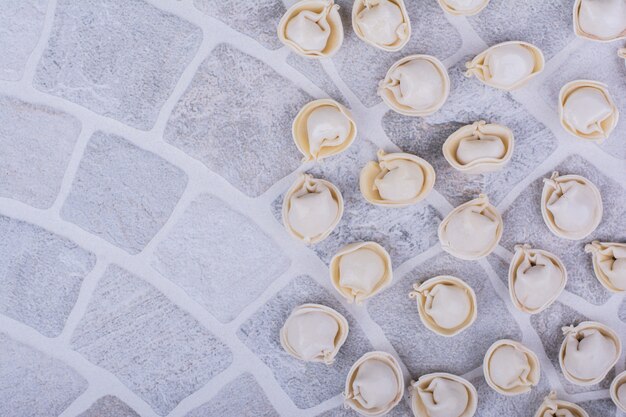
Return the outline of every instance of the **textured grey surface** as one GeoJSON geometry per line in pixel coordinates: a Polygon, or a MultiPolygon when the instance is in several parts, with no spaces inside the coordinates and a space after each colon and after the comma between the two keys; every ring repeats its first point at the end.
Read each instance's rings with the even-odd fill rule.
{"type": "MultiPolygon", "coordinates": [[[[381,52],[357,39],[350,25],[351,0],[338,0],[345,31],[345,43],[334,58],[313,61],[297,56],[276,39],[276,21],[295,0],[102,0],[7,0],[0,9],[0,335],[0,416],[177,417],[251,416],[340,417],[357,416],[340,405],[348,367],[364,352],[380,348],[399,358],[407,382],[431,371],[449,371],[464,375],[479,388],[479,417],[530,416],[549,390],[586,408],[592,417],[624,417],[608,402],[609,377],[593,387],[576,387],[565,380],[556,361],[564,325],[586,319],[598,320],[626,335],[626,302],[623,295],[611,295],[596,280],[583,245],[593,238],[626,242],[626,126],[622,120],[611,137],[600,146],[571,138],[559,125],[556,98],[563,83],[586,76],[607,84],[622,114],[626,113],[626,65],[615,53],[624,42],[598,44],[574,38],[571,21],[571,2],[494,0],[479,14],[471,18],[446,16],[435,1],[406,1],[413,28],[411,40],[400,53],[381,52]],[[451,94],[441,110],[427,118],[411,118],[391,112],[376,95],[376,87],[394,60],[415,53],[433,54],[445,63],[451,78],[451,94]],[[433,165],[438,176],[433,192],[421,203],[402,209],[387,209],[366,203],[358,189],[359,172],[378,150],[415,152],[433,165]],[[598,230],[578,243],[553,237],[541,219],[539,201],[543,179],[554,170],[586,176],[600,187],[605,214],[598,230]],[[291,238],[280,224],[282,198],[296,176],[295,171],[305,171],[335,183],[344,195],[345,215],[327,239],[310,248],[291,238]],[[292,308],[304,302],[319,302],[335,308],[347,316],[351,331],[333,366],[300,362],[285,353],[278,342],[279,329],[292,308]],[[479,262],[457,260],[441,252],[435,230],[451,208],[485,191],[504,217],[504,237],[493,255],[479,262]],[[515,310],[508,296],[507,270],[516,243],[526,243],[556,253],[570,272],[568,284],[556,303],[532,318],[515,310]],[[351,109],[360,133],[347,152],[304,167],[291,136],[291,120],[307,101],[330,96],[351,109]],[[413,283],[439,274],[454,274],[470,283],[478,295],[478,319],[468,330],[448,339],[425,329],[408,294],[413,283]],[[328,263],[339,247],[358,240],[374,240],[389,250],[395,271],[392,286],[360,306],[347,304],[330,286],[328,263]],[[467,177],[451,169],[440,152],[444,139],[458,127],[481,119],[510,126],[517,138],[512,159],[500,172],[467,177]],[[541,48],[547,59],[544,72],[519,91],[505,93],[463,76],[465,62],[478,52],[504,40],[528,40],[541,48]],[[486,385],[479,367],[486,349],[496,338],[517,338],[537,352],[542,365],[542,382],[527,395],[502,397],[486,385]]],[[[406,397],[389,416],[410,416],[406,397]]],[[[626,369],[624,354],[610,376],[626,369]]]]}
{"type": "Polygon", "coordinates": [[[153,266],[165,276],[182,287],[193,298],[203,305],[217,318],[224,323],[236,317],[245,306],[255,299],[277,278],[289,267],[290,261],[282,251],[258,226],[217,198],[209,195],[203,195],[193,202],[175,228],[158,247],[154,259],[153,266]]]}
{"type": "Polygon", "coordinates": [[[282,45],[278,39],[276,32],[276,28],[281,17],[286,10],[281,0],[257,0],[253,2],[246,0],[231,0],[227,1],[215,0],[193,0],[194,6],[205,14],[215,18],[261,43],[265,47],[271,49],[277,49],[282,45]]]}
{"type": "Polygon", "coordinates": [[[134,410],[118,398],[114,396],[107,395],[99,399],[87,410],[79,415],[78,417],[141,417],[134,410]]]}
{"type": "Polygon", "coordinates": [[[572,18],[572,8],[573,2],[565,1],[551,1],[539,2],[531,1],[521,2],[514,0],[501,0],[493,2],[479,14],[468,19],[473,28],[489,46],[506,41],[515,41],[519,40],[529,42],[539,47],[547,58],[551,58],[569,43],[574,37],[572,18]]]}
{"type": "Polygon", "coordinates": [[[6,197],[15,199],[38,208],[49,208],[54,202],[58,193],[75,144],[81,129],[81,123],[74,117],[49,107],[28,103],[12,97],[0,96],[0,174],[3,178],[0,182],[0,197],[6,197]]]}
{"type": "Polygon", "coordinates": [[[213,397],[211,401],[195,409],[186,415],[186,417],[205,417],[209,416],[232,417],[278,417],[279,415],[269,402],[266,395],[260,386],[251,374],[244,374],[239,377],[225,386],[213,397]]]}
{"type": "Polygon", "coordinates": [[[202,162],[210,169],[220,175],[243,192],[254,197],[261,194],[274,183],[297,168],[301,156],[293,144],[291,136],[291,122],[299,110],[311,97],[264,63],[226,44],[219,44],[202,64],[189,87],[174,109],[169,119],[164,139],[202,162]]]}
{"type": "Polygon", "coordinates": [[[149,130],[154,125],[162,105],[172,92],[181,74],[197,51],[202,38],[201,30],[188,22],[139,0],[58,0],[55,16],[53,31],[36,72],[34,86],[40,90],[66,99],[86,107],[99,114],[115,119],[144,130],[149,130]]]}
{"type": "Polygon", "coordinates": [[[72,337],[72,347],[92,362],[114,374],[127,386],[150,404],[159,415],[166,415],[183,399],[198,389],[231,363],[232,355],[228,348],[201,324],[175,305],[148,283],[117,266],[110,266],[104,274],[82,319],[72,337]]]}
{"type": "Polygon", "coordinates": [[[7,80],[18,80],[22,77],[24,68],[29,57],[39,40],[43,27],[47,4],[47,0],[5,0],[2,4],[3,11],[0,15],[0,57],[0,79],[7,80]]]}
{"type": "Polygon", "coordinates": [[[75,371],[60,361],[52,358],[28,346],[13,340],[4,334],[0,332],[0,395],[2,399],[0,403],[0,414],[4,417],[46,417],[59,415],[81,394],[87,389],[87,381],[75,371]]]}
{"type": "Polygon", "coordinates": [[[45,336],[52,337],[58,336],[63,329],[66,320],[78,296],[82,281],[95,264],[95,256],[69,240],[33,225],[0,215],[0,254],[0,313],[24,323],[36,329],[45,336]]]}
{"type": "Polygon", "coordinates": [[[166,222],[184,190],[188,178],[184,172],[156,155],[135,146],[121,137],[97,131],[90,139],[70,191],[61,212],[63,218],[98,236],[132,253],[139,253],[166,222]]]}

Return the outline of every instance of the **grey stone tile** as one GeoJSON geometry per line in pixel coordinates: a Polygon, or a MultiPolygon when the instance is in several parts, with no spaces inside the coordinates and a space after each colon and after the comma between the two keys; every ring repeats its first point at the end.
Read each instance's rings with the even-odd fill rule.
{"type": "MultiPolygon", "coordinates": [[[[424,202],[405,208],[384,208],[370,204],[363,197],[359,188],[359,173],[369,160],[377,160],[376,153],[377,149],[374,144],[357,137],[354,144],[344,153],[324,160],[309,171],[314,177],[329,180],[339,188],[344,200],[344,214],[338,225],[329,237],[311,247],[327,265],[336,252],[345,245],[357,241],[372,240],[382,245],[390,254],[393,265],[397,266],[438,243],[437,229],[441,217],[435,208],[424,202]]],[[[277,220],[282,223],[281,212],[284,193],[273,202],[272,209],[277,220]]]]}
{"type": "Polygon", "coordinates": [[[39,351],[11,339],[4,334],[0,334],[0,407],[0,414],[4,417],[43,417],[58,416],[80,395],[87,389],[87,381],[75,371],[60,361],[47,356],[39,351]]]}
{"type": "Polygon", "coordinates": [[[589,417],[596,417],[615,416],[617,411],[615,404],[609,399],[590,401],[578,403],[589,415],[589,417]]]}
{"type": "Polygon", "coordinates": [[[300,108],[312,98],[264,63],[226,44],[220,44],[211,53],[198,70],[191,84],[172,112],[164,136],[165,140],[200,161],[247,195],[255,197],[263,193],[273,184],[296,169],[302,157],[293,142],[291,134],[291,123],[300,108]]]}
{"type": "Polygon", "coordinates": [[[620,305],[618,313],[620,320],[626,323],[626,298],[625,298],[620,305]]]}
{"type": "Polygon", "coordinates": [[[134,410],[118,398],[114,396],[108,395],[98,399],[89,409],[79,415],[78,417],[141,417],[134,410]]]}
{"type": "Polygon", "coordinates": [[[39,90],[74,102],[104,116],[110,117],[137,128],[147,130],[153,127],[161,107],[172,92],[180,76],[195,54],[202,39],[202,31],[190,23],[140,0],[86,0],[80,1],[58,0],[53,29],[46,49],[38,66],[33,84],[39,90]]]}
{"type": "Polygon", "coordinates": [[[572,21],[572,11],[573,3],[565,1],[543,1],[522,2],[511,0],[493,1],[479,14],[468,19],[473,28],[487,44],[491,45],[510,40],[517,40],[529,42],[539,47],[548,59],[557,53],[566,45],[575,38],[572,21]]]}
{"type": "Polygon", "coordinates": [[[54,202],[60,189],[63,177],[82,126],[76,118],[48,107],[29,103],[8,96],[0,96],[0,176],[0,197],[12,198],[38,208],[49,208],[54,202]]]}
{"type": "Polygon", "coordinates": [[[584,387],[573,384],[566,380],[561,370],[558,357],[561,345],[564,339],[562,327],[572,325],[576,325],[581,322],[590,320],[580,313],[561,303],[556,301],[551,307],[538,314],[531,316],[531,324],[538,333],[544,347],[544,349],[553,366],[557,371],[562,386],[569,394],[606,389],[610,386],[611,381],[615,374],[613,369],[605,379],[598,384],[584,387]]]}
{"type": "MultiPolygon", "coordinates": [[[[360,415],[357,412],[350,408],[344,408],[344,406],[340,406],[333,409],[327,411],[318,415],[317,417],[356,417],[360,415]]],[[[406,417],[413,416],[411,409],[407,402],[403,400],[396,407],[392,409],[389,413],[385,414],[386,417],[406,417]]]]}
{"type": "Polygon", "coordinates": [[[214,376],[225,369],[232,361],[232,354],[229,349],[201,324],[174,304],[164,295],[144,281],[117,266],[109,266],[93,294],[84,316],[72,336],[71,346],[90,361],[116,375],[120,381],[142,398],[160,415],[166,415],[182,400],[203,386],[214,376]]]}
{"type": "Polygon", "coordinates": [[[299,408],[309,408],[342,393],[349,368],[363,354],[373,349],[361,328],[342,306],[337,299],[308,276],[299,276],[294,279],[242,325],[237,334],[244,344],[262,360],[272,371],[278,383],[299,408]],[[349,323],[350,335],[340,350],[332,366],[321,363],[304,362],[294,358],[285,352],[280,345],[279,334],[280,330],[293,308],[306,303],[317,303],[333,308],[345,316],[349,323]]]}
{"type": "Polygon", "coordinates": [[[626,207],[623,203],[624,187],[601,173],[581,156],[574,155],[567,158],[554,169],[562,175],[571,174],[581,175],[592,181],[598,188],[602,196],[604,208],[602,221],[597,229],[588,237],[580,241],[573,241],[560,238],[551,233],[543,221],[540,204],[544,178],[549,178],[552,170],[539,177],[527,187],[503,214],[504,230],[501,245],[512,251],[515,244],[528,243],[534,247],[550,251],[560,257],[566,267],[568,274],[567,290],[597,305],[602,304],[608,300],[611,294],[601,286],[594,274],[590,255],[584,252],[584,245],[594,240],[607,241],[626,241],[626,207]]]}
{"type": "Polygon", "coordinates": [[[133,254],[140,252],[166,222],[183,192],[187,182],[187,176],[183,171],[152,153],[135,146],[121,137],[97,131],[90,139],[77,172],[70,192],[61,210],[62,218],[76,224],[82,228],[133,254]]]}
{"type": "Polygon", "coordinates": [[[231,417],[279,417],[279,415],[271,405],[267,397],[257,382],[251,374],[247,373],[242,375],[222,388],[209,402],[191,411],[185,417],[206,417],[210,416],[231,417]]]}
{"type": "Polygon", "coordinates": [[[286,10],[281,0],[259,0],[252,2],[245,0],[231,0],[227,1],[213,0],[194,0],[194,6],[200,11],[221,21],[240,32],[255,39],[265,47],[269,49],[278,49],[283,45],[279,40],[277,34],[277,27],[280,19],[286,10]]]}
{"type": "Polygon", "coordinates": [[[203,305],[220,321],[227,322],[235,318],[243,308],[256,298],[277,278],[290,266],[290,260],[271,238],[249,219],[233,209],[217,198],[209,195],[201,195],[187,210],[183,217],[168,236],[157,248],[153,265],[158,271],[181,287],[193,298],[203,305]]]}
{"type": "Polygon", "coordinates": [[[0,215],[0,292],[0,312],[33,328],[48,337],[56,337],[62,332],[65,322],[75,303],[83,280],[95,264],[95,256],[69,240],[28,223],[6,217],[0,215]]]}
{"type": "Polygon", "coordinates": [[[533,415],[545,398],[550,392],[550,386],[546,376],[542,372],[538,385],[532,388],[530,392],[514,396],[505,396],[496,392],[488,385],[483,376],[478,377],[469,381],[476,387],[478,394],[478,407],[476,412],[476,416],[496,416],[519,417],[527,417],[533,415]]]}
{"type": "Polygon", "coordinates": [[[9,80],[18,80],[22,77],[25,66],[29,57],[39,40],[43,27],[47,5],[47,0],[5,0],[0,11],[0,51],[4,51],[0,55],[0,79],[9,80]]]}
{"type": "Polygon", "coordinates": [[[376,94],[379,81],[383,79],[387,71],[395,61],[405,56],[413,54],[431,54],[441,60],[445,59],[457,52],[462,44],[461,36],[446,18],[443,11],[435,1],[422,2],[412,1],[404,1],[411,20],[412,30],[412,37],[402,50],[397,52],[386,52],[367,44],[356,36],[352,27],[351,20],[352,0],[337,0],[336,3],[340,5],[345,37],[341,48],[336,55],[332,58],[340,75],[344,81],[358,97],[364,105],[370,107],[380,102],[380,97],[376,94]]]}
{"type": "Polygon", "coordinates": [[[333,99],[349,107],[348,101],[339,90],[337,86],[333,82],[330,77],[325,71],[319,61],[306,58],[292,52],[287,56],[286,60],[287,64],[294,68],[308,78],[315,84],[327,93],[333,99]]]}
{"type": "Polygon", "coordinates": [[[507,93],[487,86],[474,79],[467,79],[464,75],[464,59],[450,68],[451,90],[450,96],[442,109],[433,115],[425,118],[417,118],[407,117],[391,111],[386,113],[382,122],[384,130],[390,139],[404,151],[417,154],[431,163],[435,169],[437,174],[435,189],[441,193],[455,206],[474,198],[480,193],[486,193],[492,202],[497,204],[508,194],[509,190],[552,154],[557,147],[557,140],[551,132],[531,115],[507,93]],[[448,136],[462,126],[481,120],[505,125],[513,131],[515,138],[514,152],[508,164],[500,171],[478,175],[469,175],[457,171],[450,166],[443,156],[442,147],[448,136]]]}
{"type": "MultiPolygon", "coordinates": [[[[616,53],[617,48],[614,43],[594,43],[592,47],[589,43],[585,43],[565,59],[561,64],[545,81],[540,87],[542,96],[548,104],[558,111],[558,98],[560,90],[566,83],[579,79],[595,80],[607,84],[612,97],[620,110],[626,108],[626,97],[623,93],[626,88],[626,68],[624,64],[624,59],[618,57],[616,53]]],[[[626,160],[626,120],[622,117],[610,137],[599,147],[611,156],[626,160]]],[[[572,141],[580,140],[568,134],[572,141]]]]}
{"type": "Polygon", "coordinates": [[[481,366],[485,352],[492,343],[499,339],[508,338],[521,341],[521,331],[490,283],[485,271],[475,262],[461,261],[445,253],[441,253],[426,261],[394,282],[390,288],[368,301],[367,308],[372,319],[377,322],[413,376],[417,376],[433,372],[448,372],[461,375],[481,366]],[[415,301],[408,296],[413,284],[440,275],[452,275],[464,280],[476,292],[478,316],[472,326],[461,333],[451,338],[440,336],[429,330],[421,323],[415,301]]]}

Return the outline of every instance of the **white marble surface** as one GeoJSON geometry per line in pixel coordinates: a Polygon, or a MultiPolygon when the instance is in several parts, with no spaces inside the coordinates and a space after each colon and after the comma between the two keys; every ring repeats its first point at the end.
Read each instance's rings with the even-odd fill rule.
{"type": "MultiPolygon", "coordinates": [[[[406,0],[414,35],[403,51],[389,54],[372,48],[357,39],[349,25],[350,0],[338,0],[346,31],[344,46],[332,60],[308,61],[288,51],[275,37],[276,22],[293,0],[88,0],[7,0],[0,9],[0,414],[4,417],[86,417],[227,416],[348,417],[356,414],[341,407],[344,378],[352,362],[369,349],[385,350],[399,358],[407,380],[435,370],[465,375],[479,390],[479,417],[530,416],[550,389],[584,407],[592,417],[623,417],[608,398],[610,377],[626,368],[624,353],[608,378],[593,387],[577,387],[565,381],[557,362],[561,326],[592,318],[613,327],[626,342],[626,301],[623,295],[611,295],[595,280],[583,242],[564,241],[551,235],[541,219],[538,202],[542,179],[555,170],[587,176],[601,189],[605,211],[601,225],[589,239],[626,241],[626,116],[603,146],[583,143],[565,134],[557,119],[556,98],[561,85],[575,78],[592,78],[608,84],[622,112],[626,114],[626,67],[615,51],[625,43],[596,44],[574,38],[571,21],[571,1],[495,0],[479,15],[469,18],[445,16],[434,0],[406,0]],[[426,118],[409,118],[389,111],[374,91],[392,61],[413,53],[433,53],[447,65],[453,85],[449,99],[440,112],[426,118]],[[383,209],[365,203],[357,188],[358,172],[378,149],[411,151],[430,161],[438,172],[434,190],[423,203],[406,209],[383,209]],[[344,194],[346,212],[336,231],[311,249],[292,239],[280,224],[281,198],[299,173],[307,171],[335,182],[344,194]],[[277,332],[292,308],[304,302],[319,302],[340,310],[351,324],[350,335],[332,367],[299,362],[281,350],[277,332]],[[320,164],[303,164],[290,136],[290,122],[304,102],[329,96],[352,108],[360,133],[349,150],[320,164]],[[567,288],[552,307],[533,317],[517,312],[508,297],[506,273],[515,243],[529,243],[560,255],[570,273],[567,288]],[[435,234],[439,221],[454,207],[486,191],[504,217],[505,233],[495,253],[478,262],[459,261],[440,250],[435,234]],[[375,239],[390,251],[395,269],[393,286],[360,307],[346,304],[330,285],[327,264],[335,251],[348,242],[375,239]],[[408,295],[412,284],[438,274],[457,274],[473,286],[478,298],[478,319],[470,330],[452,338],[438,337],[424,328],[408,295]],[[441,155],[441,143],[456,127],[481,119],[506,124],[516,133],[516,149],[510,164],[499,172],[470,178],[452,170],[441,155]],[[462,76],[464,61],[492,44],[514,39],[531,41],[544,50],[547,69],[522,90],[505,94],[462,76]],[[519,340],[538,353],[542,367],[541,383],[530,393],[513,398],[498,395],[485,384],[480,365],[485,349],[494,341],[505,336],[519,340]]],[[[394,417],[410,416],[407,399],[389,414],[394,417]]]]}

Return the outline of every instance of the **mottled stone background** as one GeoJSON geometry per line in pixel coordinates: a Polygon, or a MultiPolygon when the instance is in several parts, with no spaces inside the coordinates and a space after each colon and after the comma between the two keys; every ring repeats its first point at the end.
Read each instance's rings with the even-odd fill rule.
{"type": "MultiPolygon", "coordinates": [[[[478,387],[480,417],[529,417],[552,388],[566,399],[580,403],[592,417],[620,417],[608,394],[609,379],[585,389],[566,382],[557,364],[562,326],[592,318],[613,327],[626,340],[626,300],[603,289],[594,277],[584,243],[592,239],[626,241],[626,116],[603,146],[582,143],[563,132],[557,117],[557,95],[562,84],[577,78],[592,78],[608,84],[622,112],[626,115],[626,67],[615,51],[625,43],[596,44],[574,38],[571,21],[572,0],[494,0],[478,17],[447,17],[434,0],[406,0],[414,35],[401,53],[386,53],[372,48],[355,37],[349,19],[351,0],[339,0],[347,38],[334,58],[312,62],[295,55],[277,41],[274,27],[292,0],[3,0],[0,6],[0,417],[260,417],[348,417],[356,414],[342,408],[341,393],[348,368],[363,352],[381,348],[399,357],[407,380],[435,370],[463,375],[478,387]],[[367,205],[357,188],[359,170],[379,149],[411,151],[430,161],[438,173],[435,189],[423,203],[399,211],[367,205]],[[412,53],[434,54],[447,65],[452,83],[451,95],[442,110],[428,118],[409,118],[389,111],[376,94],[376,85],[394,60],[412,53]],[[599,229],[584,242],[570,242],[552,236],[542,221],[538,203],[543,179],[556,169],[565,174],[582,174],[601,189],[605,214],[599,229]],[[280,222],[281,197],[303,170],[333,181],[345,198],[345,217],[328,239],[309,249],[287,235],[280,222]],[[292,308],[306,302],[324,303],[343,312],[350,324],[350,334],[333,367],[297,361],[281,350],[277,332],[292,308]],[[515,310],[508,297],[506,275],[514,246],[524,242],[559,254],[569,271],[569,283],[556,304],[532,318],[515,310]],[[348,151],[321,163],[302,165],[290,132],[291,121],[304,103],[329,96],[351,107],[359,127],[358,138],[348,151]],[[505,218],[504,237],[494,254],[478,262],[461,261],[441,252],[435,235],[438,224],[452,207],[486,192],[505,218]],[[346,304],[329,284],[327,263],[340,246],[358,240],[375,240],[390,250],[395,270],[393,286],[360,307],[346,304]],[[438,274],[455,274],[470,283],[478,296],[478,318],[471,329],[452,338],[438,337],[424,328],[408,295],[412,284],[438,274]],[[508,125],[516,134],[515,153],[501,172],[469,177],[452,170],[441,155],[441,143],[459,126],[482,119],[508,125]],[[490,45],[507,40],[530,40],[543,50],[548,60],[545,71],[520,92],[504,93],[463,77],[465,61],[490,45]],[[484,352],[493,341],[503,337],[518,339],[538,353],[542,366],[542,381],[531,393],[512,398],[498,395],[485,384],[480,366],[484,352]]],[[[390,416],[409,416],[408,402],[403,400],[390,416]]],[[[626,368],[624,354],[610,377],[626,368]]]]}

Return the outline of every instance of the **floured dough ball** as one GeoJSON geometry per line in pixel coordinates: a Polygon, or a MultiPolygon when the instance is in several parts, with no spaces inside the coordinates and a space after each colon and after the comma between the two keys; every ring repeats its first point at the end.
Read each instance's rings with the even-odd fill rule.
{"type": "Polygon", "coordinates": [[[358,37],[369,44],[387,51],[396,51],[401,49],[409,40],[411,33],[411,29],[410,20],[404,4],[404,0],[355,0],[353,5],[352,14],[352,25],[358,37]]]}
{"type": "Polygon", "coordinates": [[[578,385],[592,385],[601,381],[616,363],[621,354],[621,341],[614,331],[601,323],[593,322],[584,322],[576,326],[562,327],[565,338],[561,346],[559,358],[562,371],[567,380],[578,385]]]}
{"type": "Polygon", "coordinates": [[[308,244],[316,243],[326,238],[337,225],[343,214],[343,200],[340,192],[333,184],[327,181],[313,178],[310,174],[301,175],[286,194],[283,203],[282,214],[283,222],[287,230],[291,235],[308,244]]]}
{"type": "Polygon", "coordinates": [[[443,336],[454,336],[469,327],[475,320],[477,316],[477,305],[475,293],[470,286],[458,278],[450,276],[439,276],[428,280],[420,285],[414,284],[414,290],[408,295],[416,300],[421,322],[429,329],[443,336]]]}
{"type": "Polygon", "coordinates": [[[612,382],[609,390],[610,392],[611,398],[616,405],[621,411],[626,412],[626,371],[624,371],[616,376],[612,382]]]}
{"type": "Polygon", "coordinates": [[[292,134],[294,141],[300,152],[304,155],[303,162],[322,159],[340,153],[349,147],[355,139],[357,131],[356,125],[349,110],[332,99],[319,99],[311,102],[304,106],[297,115],[292,125],[292,134]]]}
{"type": "Polygon", "coordinates": [[[592,243],[585,246],[585,251],[592,254],[592,259],[594,271],[596,277],[604,287],[613,292],[620,293],[626,292],[626,244],[622,243],[614,243],[593,241],[592,243]]]}
{"type": "Polygon", "coordinates": [[[280,332],[281,345],[286,352],[300,360],[312,362],[323,362],[328,365],[332,363],[339,350],[347,338],[349,328],[347,320],[338,312],[328,307],[317,304],[304,304],[294,309],[286,321],[280,332]]]}
{"type": "Polygon", "coordinates": [[[521,311],[532,314],[536,314],[542,311],[552,304],[561,293],[567,283],[567,274],[564,264],[556,255],[546,251],[532,248],[528,245],[516,245],[515,254],[511,262],[508,275],[509,291],[513,304],[521,311]]]}
{"type": "Polygon", "coordinates": [[[520,343],[512,340],[504,339],[496,342],[489,348],[485,356],[483,364],[483,370],[485,378],[490,387],[501,394],[511,396],[525,393],[531,390],[532,387],[538,384],[540,377],[540,364],[536,355],[529,349],[520,343]]]}
{"type": "Polygon", "coordinates": [[[569,175],[559,176],[559,172],[554,172],[549,179],[544,179],[544,185],[542,193],[541,208],[543,218],[550,231],[560,237],[573,240],[583,239],[596,229],[602,218],[603,208],[601,195],[596,186],[584,177],[576,175],[569,175]]]}
{"type": "Polygon", "coordinates": [[[388,71],[384,79],[379,84],[378,92],[382,99],[392,110],[408,116],[426,116],[434,113],[442,107],[448,96],[450,87],[450,81],[447,71],[441,62],[434,57],[426,55],[410,55],[396,62],[388,71]]]}
{"type": "Polygon", "coordinates": [[[362,415],[369,416],[380,416],[385,414],[395,407],[401,399],[404,391],[404,381],[400,367],[395,358],[386,352],[374,351],[366,354],[356,361],[348,373],[344,395],[346,405],[362,415]]]}
{"type": "Polygon", "coordinates": [[[610,94],[606,85],[595,81],[585,80],[577,80],[566,84],[560,91],[559,100],[559,112],[561,124],[566,131],[576,137],[594,142],[601,143],[610,136],[618,122],[619,112],[610,94]]]}
{"type": "Polygon", "coordinates": [[[344,296],[349,303],[355,302],[360,305],[363,300],[371,297],[386,288],[391,282],[393,277],[391,259],[386,250],[380,245],[374,242],[360,242],[347,245],[340,249],[332,259],[329,266],[332,284],[338,292],[344,296]]]}
{"type": "Polygon", "coordinates": [[[481,11],[488,5],[490,0],[438,0],[439,4],[443,10],[450,14],[459,16],[461,15],[465,16],[469,16],[477,14],[481,11]]]}
{"type": "Polygon", "coordinates": [[[449,136],[442,148],[444,157],[452,167],[459,171],[469,174],[479,174],[494,171],[502,168],[511,158],[514,147],[514,136],[512,131],[504,126],[493,124],[487,124],[484,120],[462,127],[449,136]]]}
{"type": "Polygon", "coordinates": [[[404,207],[418,202],[427,196],[433,188],[435,180],[435,172],[433,168],[427,161],[414,155],[406,153],[398,153],[386,154],[383,150],[378,150],[378,162],[371,161],[362,170],[360,176],[360,190],[366,200],[375,205],[391,207],[404,207]]]}
{"type": "Polygon", "coordinates": [[[545,65],[545,59],[540,49],[529,43],[517,41],[511,41],[494,45],[478,55],[471,61],[466,63],[466,77],[475,76],[484,83],[492,87],[508,91],[522,87],[531,79],[542,71],[545,65]]]}
{"type": "Polygon", "coordinates": [[[461,205],[446,216],[440,225],[438,231],[439,238],[442,248],[447,252],[458,258],[468,260],[475,260],[486,256],[494,250],[501,238],[503,227],[502,218],[494,206],[490,204],[486,195],[481,194],[478,198],[461,205]]]}
{"type": "Polygon", "coordinates": [[[278,38],[286,45],[302,56],[310,58],[319,58],[332,56],[336,53],[342,44],[344,35],[342,23],[338,10],[339,6],[335,5],[333,0],[304,0],[298,2],[288,9],[281,19],[278,26],[278,38]]]}
{"type": "Polygon", "coordinates": [[[626,0],[577,0],[574,5],[573,13],[574,27],[575,34],[580,37],[591,40],[606,42],[626,38],[626,0]]]}
{"type": "Polygon", "coordinates": [[[478,395],[475,387],[468,381],[458,376],[446,373],[434,373],[421,376],[418,381],[413,381],[410,388],[411,402],[411,409],[415,417],[472,417],[476,411],[478,399],[478,395]]]}
{"type": "Polygon", "coordinates": [[[557,399],[555,391],[551,391],[549,395],[544,400],[533,417],[589,417],[588,413],[578,405],[573,403],[557,399]]]}

